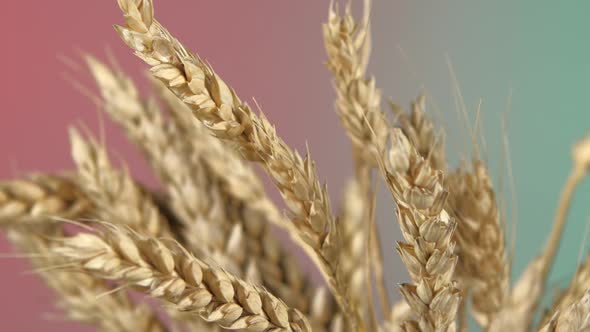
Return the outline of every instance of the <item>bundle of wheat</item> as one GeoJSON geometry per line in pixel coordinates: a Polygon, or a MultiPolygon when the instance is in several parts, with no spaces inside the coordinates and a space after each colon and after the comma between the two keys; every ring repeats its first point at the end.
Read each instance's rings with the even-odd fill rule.
{"type": "MultiPolygon", "coordinates": [[[[331,5],[324,33],[328,69],[333,75],[337,111],[354,149],[355,178],[347,185],[339,214],[333,214],[328,191],[319,180],[309,152],[304,157],[286,144],[264,116],[255,114],[215,72],[212,67],[187,49],[154,18],[152,0],[117,0],[126,24],[115,28],[125,43],[150,67],[157,98],[143,98],[127,76],[89,56],[84,59],[99,88],[102,110],[127,133],[130,140],[140,149],[161,182],[162,190],[151,190],[136,182],[126,168],[119,168],[109,159],[107,148],[89,135],[70,129],[72,156],[78,169],[55,175],[40,174],[0,183],[0,225],[19,248],[29,254],[41,277],[60,295],[60,305],[69,319],[90,324],[103,331],[171,331],[179,328],[195,331],[216,331],[224,329],[263,331],[466,331],[467,308],[485,331],[528,331],[531,327],[560,238],[573,192],[590,167],[590,139],[582,140],[574,149],[574,167],[563,193],[546,248],[530,263],[518,282],[511,286],[503,217],[486,163],[475,156],[471,163],[448,171],[443,142],[426,111],[426,96],[417,97],[408,113],[393,104],[394,120],[381,111],[381,94],[374,78],[366,72],[370,54],[369,1],[365,2],[365,16],[357,23],[349,6],[343,13],[331,5]],[[396,247],[412,281],[400,285],[402,300],[392,305],[384,277],[380,238],[375,221],[375,178],[379,175],[391,193],[403,239],[396,247]],[[273,236],[272,226],[283,228],[313,261],[325,280],[325,286],[315,286],[308,274],[299,267],[295,254],[273,236]],[[249,162],[261,167],[274,182],[288,209],[284,214],[269,197],[249,162]],[[154,303],[135,305],[131,289],[160,300],[164,311],[152,307],[154,303]],[[63,226],[67,223],[77,225],[80,231],[63,226]]],[[[590,285],[587,260],[544,317],[539,331],[581,331],[590,328],[590,285]]]]}

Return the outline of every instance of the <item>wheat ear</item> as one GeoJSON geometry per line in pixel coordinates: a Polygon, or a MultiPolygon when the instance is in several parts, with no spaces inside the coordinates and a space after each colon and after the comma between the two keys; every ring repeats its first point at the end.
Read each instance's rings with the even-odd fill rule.
{"type": "Polygon", "coordinates": [[[307,321],[299,311],[289,308],[270,293],[196,258],[175,241],[162,241],[151,237],[147,237],[114,225],[106,224],[96,234],[82,233],[72,237],[62,239],[54,252],[63,256],[67,261],[83,270],[106,279],[117,280],[125,285],[134,286],[153,297],[163,299],[180,311],[197,314],[207,321],[215,322],[226,329],[242,329],[250,331],[310,331],[307,321]]]}
{"type": "Polygon", "coordinates": [[[256,257],[260,278],[264,285],[288,304],[304,312],[309,319],[315,331],[329,330],[334,332],[341,330],[339,326],[342,316],[333,303],[334,299],[321,288],[312,289],[310,281],[303,275],[295,257],[291,254],[276,240],[268,222],[284,229],[286,221],[266,194],[260,181],[252,169],[244,163],[230,145],[211,136],[205,128],[190,115],[190,109],[160,82],[156,81],[156,87],[160,95],[168,106],[178,128],[185,131],[185,135],[189,138],[198,154],[202,156],[200,166],[208,171],[208,178],[220,180],[224,201],[228,202],[228,220],[242,223],[244,231],[247,256],[256,257]]]}
{"type": "MultiPolygon", "coordinates": [[[[374,156],[385,143],[389,126],[380,108],[380,92],[376,87],[374,78],[367,78],[366,68],[369,59],[371,38],[368,19],[369,15],[370,1],[366,0],[364,18],[361,23],[356,23],[351,13],[351,7],[347,6],[344,15],[340,15],[336,6],[330,6],[328,22],[323,25],[324,43],[328,57],[327,65],[333,76],[333,82],[337,95],[336,105],[341,122],[353,144],[354,151],[356,180],[358,184],[363,205],[368,208],[372,196],[371,179],[373,168],[377,165],[374,156]]],[[[368,213],[369,209],[365,207],[363,216],[358,216],[366,222],[353,224],[358,228],[353,232],[362,233],[371,232],[374,245],[370,249],[372,266],[374,271],[380,303],[384,312],[389,311],[389,298],[387,293],[383,276],[383,261],[380,251],[380,244],[375,223],[371,222],[368,213]]],[[[357,298],[352,299],[356,301],[361,301],[357,298]]]]}
{"type": "Polygon", "coordinates": [[[169,222],[162,214],[149,193],[137,184],[126,171],[121,171],[114,168],[110,161],[105,147],[100,145],[92,138],[85,139],[72,127],[70,134],[72,157],[78,166],[79,182],[84,191],[97,208],[97,218],[104,220],[111,220],[120,224],[126,221],[128,226],[139,232],[143,232],[147,235],[174,238],[169,227],[169,222]]]}
{"type": "Polygon", "coordinates": [[[486,168],[480,160],[472,163],[470,168],[460,168],[448,176],[447,183],[450,193],[447,206],[450,213],[457,217],[457,229],[455,233],[459,258],[457,274],[473,297],[473,304],[472,308],[474,316],[480,325],[486,330],[490,322],[506,301],[509,293],[509,267],[505,251],[505,239],[504,230],[500,222],[499,214],[491,179],[486,168]]]}
{"type": "Polygon", "coordinates": [[[541,321],[540,326],[543,326],[550,321],[553,315],[557,312],[562,311],[578,299],[583,296],[587,289],[590,289],[590,255],[588,255],[585,262],[582,263],[578,268],[567,288],[563,290],[555,300],[551,307],[551,309],[547,311],[541,321]]]}
{"type": "MultiPolygon", "coordinates": [[[[334,77],[333,82],[337,95],[336,105],[340,119],[359,156],[367,163],[376,166],[374,155],[380,147],[385,145],[389,126],[380,108],[380,91],[376,88],[375,79],[371,77],[367,78],[366,68],[370,49],[370,33],[367,19],[357,24],[351,14],[350,6],[347,6],[345,13],[342,17],[335,6],[330,6],[328,22],[323,26],[324,43],[328,57],[327,65],[334,77]]],[[[366,0],[365,7],[370,6],[366,0]]],[[[367,11],[364,16],[368,17],[369,13],[367,11]]]]}
{"type": "Polygon", "coordinates": [[[539,332],[572,332],[587,331],[590,327],[590,290],[586,290],[583,296],[565,308],[561,311],[555,313],[548,323],[544,327],[539,330],[539,332]]]}
{"type": "Polygon", "coordinates": [[[96,326],[101,331],[111,331],[134,332],[138,331],[155,332],[163,332],[168,330],[147,305],[135,305],[124,291],[111,294],[112,288],[106,283],[87,274],[74,271],[66,271],[46,269],[48,267],[63,265],[65,261],[52,251],[54,243],[47,239],[63,236],[62,225],[51,223],[41,224],[13,228],[8,231],[9,238],[21,251],[34,254],[31,259],[33,266],[40,269],[38,273],[49,286],[60,296],[58,304],[67,314],[68,319],[96,326]]]}
{"type": "Polygon", "coordinates": [[[326,189],[321,186],[316,174],[314,164],[309,158],[303,159],[280,139],[266,118],[256,116],[246,104],[242,103],[234,92],[213,72],[212,68],[190,53],[160,25],[153,18],[152,2],[148,0],[144,1],[120,0],[119,5],[125,15],[127,23],[125,27],[117,26],[116,28],[122,38],[136,53],[141,58],[152,67],[152,74],[160,80],[190,107],[196,117],[217,137],[228,140],[235,144],[247,159],[261,162],[268,174],[273,177],[279,190],[292,213],[292,230],[304,244],[304,247],[318,265],[346,317],[356,327],[361,320],[359,312],[344,296],[344,288],[337,275],[337,262],[335,250],[340,240],[335,231],[335,221],[331,213],[330,205],[326,189]]]}
{"type": "Polygon", "coordinates": [[[34,174],[25,179],[22,179],[0,182],[0,225],[13,225],[17,223],[42,223],[46,222],[48,217],[56,217],[69,218],[82,215],[89,210],[91,206],[90,202],[86,197],[70,179],[64,176],[60,176],[39,174],[34,174]]]}
{"type": "Polygon", "coordinates": [[[242,240],[242,230],[238,228],[233,229],[225,221],[225,205],[220,196],[218,183],[209,181],[205,172],[201,169],[191,167],[193,158],[198,158],[192,146],[174,124],[164,119],[163,114],[153,100],[149,101],[142,100],[133,82],[121,73],[115,73],[94,58],[87,57],[87,62],[100,89],[104,104],[104,110],[119,124],[124,128],[132,141],[141,149],[152,168],[165,186],[169,197],[170,206],[178,217],[181,229],[174,232],[182,236],[182,241],[193,252],[202,257],[213,257],[225,267],[235,273],[242,273],[239,264],[244,260],[231,255],[239,252],[242,240]],[[233,240],[229,244],[224,240],[229,238],[232,231],[234,235],[233,240]]]}
{"type": "Polygon", "coordinates": [[[402,330],[407,331],[443,331],[454,330],[456,314],[461,298],[453,280],[457,257],[454,252],[454,242],[452,238],[456,225],[443,208],[448,194],[443,188],[442,172],[433,170],[428,162],[422,158],[412,146],[400,129],[393,129],[391,136],[391,146],[380,159],[380,168],[397,205],[397,217],[406,243],[399,243],[397,249],[412,278],[413,284],[401,284],[401,292],[416,317],[417,321],[403,321],[402,330]]]}

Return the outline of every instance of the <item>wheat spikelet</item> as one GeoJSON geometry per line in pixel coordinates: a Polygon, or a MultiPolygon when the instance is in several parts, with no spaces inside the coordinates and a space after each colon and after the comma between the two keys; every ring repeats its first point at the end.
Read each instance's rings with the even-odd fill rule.
{"type": "Polygon", "coordinates": [[[545,325],[551,319],[553,314],[557,312],[562,311],[578,299],[583,296],[587,289],[590,289],[590,256],[587,256],[586,260],[578,268],[567,288],[562,291],[553,303],[550,309],[545,314],[541,322],[541,326],[545,325]]]}
{"type": "Polygon", "coordinates": [[[141,58],[152,67],[152,74],[161,81],[193,110],[193,114],[217,137],[229,140],[237,146],[242,154],[248,159],[261,162],[269,175],[273,177],[279,190],[292,213],[293,231],[307,246],[307,250],[318,264],[340,306],[354,325],[361,321],[359,313],[342,294],[344,286],[340,284],[336,275],[337,268],[334,250],[340,240],[335,231],[335,221],[331,214],[330,203],[325,189],[319,183],[313,162],[309,158],[303,159],[280,139],[266,118],[256,116],[214,72],[211,68],[189,52],[160,25],[153,18],[152,1],[140,1],[120,0],[119,5],[125,15],[128,26],[116,28],[122,38],[136,53],[141,58]]]}
{"type": "Polygon", "coordinates": [[[443,331],[454,330],[454,320],[461,299],[453,278],[457,257],[454,253],[454,244],[452,237],[456,225],[443,208],[448,193],[443,189],[442,173],[431,169],[429,163],[423,159],[411,145],[400,129],[393,129],[391,136],[391,145],[387,155],[380,158],[380,168],[397,205],[397,217],[406,243],[398,243],[398,251],[412,278],[414,284],[401,284],[401,292],[416,317],[414,321],[403,322],[402,331],[443,331]]]}
{"type": "Polygon", "coordinates": [[[391,108],[397,119],[397,124],[421,156],[429,161],[433,169],[442,170],[446,170],[446,165],[444,145],[444,141],[443,137],[437,137],[434,128],[434,124],[425,112],[426,99],[425,95],[421,95],[412,102],[409,114],[403,111],[402,108],[393,103],[390,103],[391,108]]]}
{"type": "Polygon", "coordinates": [[[581,298],[578,298],[576,301],[565,308],[560,312],[556,312],[548,323],[544,327],[540,329],[540,332],[570,332],[587,331],[590,327],[590,291],[586,290],[581,298]]]}
{"type": "MultiPolygon", "coordinates": [[[[105,282],[80,272],[42,269],[39,273],[45,282],[60,296],[58,305],[66,311],[68,319],[96,326],[101,331],[111,331],[134,332],[138,331],[155,332],[163,332],[167,331],[166,327],[146,305],[135,305],[124,291],[97,298],[113,289],[105,282]]],[[[43,268],[50,266],[58,266],[64,263],[63,259],[52,252],[53,243],[47,237],[55,238],[64,235],[60,225],[54,224],[38,224],[33,227],[22,227],[11,229],[8,234],[11,241],[22,251],[37,254],[32,260],[34,267],[43,268]]]]}
{"type": "Polygon", "coordinates": [[[47,218],[57,216],[64,218],[69,218],[80,215],[89,210],[91,204],[88,200],[72,181],[64,176],[58,176],[38,174],[34,174],[24,179],[12,180],[0,182],[0,225],[11,225],[17,223],[41,223],[46,222],[47,218]]]}
{"type": "Polygon", "coordinates": [[[129,231],[113,225],[106,225],[96,234],[82,233],[73,237],[63,239],[60,245],[53,251],[64,256],[66,260],[84,270],[107,279],[113,279],[138,288],[153,297],[160,298],[172,304],[177,310],[197,314],[207,321],[215,322],[226,329],[244,329],[250,331],[274,330],[279,331],[310,331],[307,321],[297,310],[289,308],[270,293],[231,275],[223,270],[197,259],[177,243],[172,241],[165,242],[129,231]]]}
{"type": "Polygon", "coordinates": [[[460,258],[458,264],[457,273],[464,281],[468,290],[472,293],[474,316],[483,328],[487,328],[494,314],[500,310],[508,297],[509,289],[509,267],[505,252],[505,241],[504,230],[500,224],[499,215],[491,180],[487,170],[481,161],[474,160],[469,169],[460,168],[455,172],[451,173],[447,179],[447,184],[451,193],[447,204],[449,211],[459,220],[455,237],[460,258]]]}

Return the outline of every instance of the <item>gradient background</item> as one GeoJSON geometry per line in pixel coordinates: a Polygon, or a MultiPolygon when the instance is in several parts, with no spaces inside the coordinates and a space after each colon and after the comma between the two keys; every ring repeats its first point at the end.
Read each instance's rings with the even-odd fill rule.
{"type": "MultiPolygon", "coordinates": [[[[570,168],[570,146],[590,129],[587,103],[590,49],[582,38],[590,28],[586,15],[590,7],[587,1],[483,1],[451,0],[443,1],[375,0],[373,15],[374,50],[370,69],[376,76],[383,93],[404,106],[423,89],[432,96],[431,109],[438,109],[447,131],[450,160],[456,161],[465,156],[465,124],[458,120],[452,82],[446,58],[453,64],[472,123],[480,97],[490,166],[496,175],[501,173],[502,138],[499,119],[512,95],[508,127],[518,207],[517,241],[513,275],[518,275],[541,246],[550,227],[557,196],[570,168]]],[[[327,16],[328,1],[279,2],[270,0],[230,1],[169,0],[156,2],[157,17],[187,45],[209,61],[245,100],[255,97],[285,140],[300,151],[309,143],[320,174],[328,182],[335,207],[344,181],[351,173],[349,145],[333,111],[333,96],[329,75],[323,65],[325,59],[320,26],[327,16]]],[[[115,1],[62,1],[10,2],[0,15],[0,27],[3,32],[0,128],[0,178],[5,179],[30,171],[54,171],[71,167],[66,129],[69,125],[83,123],[96,130],[100,119],[96,107],[69,84],[66,76],[94,88],[84,69],[77,71],[58,59],[64,56],[79,62],[79,52],[89,52],[104,58],[106,47],[110,47],[120,62],[137,78],[141,78],[143,66],[118,39],[110,25],[123,21],[115,1]]],[[[76,324],[53,321],[52,295],[33,275],[22,273],[29,268],[23,260],[1,259],[0,316],[4,330],[31,331],[41,328],[51,331],[83,331],[76,324]]],[[[585,182],[578,191],[551,281],[552,285],[564,284],[575,269],[589,212],[590,186],[585,182]]],[[[406,275],[393,249],[398,233],[388,195],[382,190],[379,212],[391,291],[406,275]]],[[[112,124],[106,121],[106,131],[111,150],[125,157],[139,178],[153,184],[153,178],[137,153],[112,124]]],[[[10,246],[0,237],[0,252],[11,252],[10,246]]]]}

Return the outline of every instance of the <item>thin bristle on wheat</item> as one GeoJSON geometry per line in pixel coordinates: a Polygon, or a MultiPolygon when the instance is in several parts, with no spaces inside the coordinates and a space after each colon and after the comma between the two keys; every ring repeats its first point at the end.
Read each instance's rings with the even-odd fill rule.
{"type": "Polygon", "coordinates": [[[442,172],[432,170],[428,162],[422,158],[412,146],[400,129],[394,129],[391,134],[391,145],[386,155],[380,158],[380,168],[397,205],[397,216],[406,243],[398,243],[398,251],[412,278],[413,284],[401,284],[402,294],[414,313],[416,321],[405,321],[402,326],[403,331],[446,331],[453,328],[456,314],[460,301],[459,290],[455,287],[454,274],[457,258],[454,252],[454,242],[452,238],[456,225],[444,209],[447,193],[443,188],[442,172]]]}
{"type": "Polygon", "coordinates": [[[64,176],[34,174],[24,179],[13,180],[0,182],[0,225],[8,225],[18,223],[43,223],[47,221],[47,218],[54,217],[69,218],[82,215],[84,212],[88,211],[91,205],[88,199],[68,177],[64,176]]]}
{"type": "Polygon", "coordinates": [[[344,297],[344,287],[336,276],[337,262],[335,249],[339,247],[340,239],[335,231],[335,220],[332,215],[327,193],[318,180],[314,164],[309,158],[304,159],[283,142],[265,117],[256,116],[246,104],[240,101],[237,96],[210,67],[188,51],[159,24],[153,18],[152,1],[119,0],[119,5],[125,15],[127,23],[125,27],[117,26],[116,29],[128,46],[135,50],[137,55],[152,67],[152,74],[160,80],[190,107],[196,117],[217,137],[228,140],[235,144],[243,155],[250,160],[261,162],[268,174],[276,181],[276,185],[291,211],[293,231],[306,244],[305,248],[318,264],[334,295],[349,320],[356,326],[361,320],[360,314],[344,297]]]}
{"type": "Polygon", "coordinates": [[[65,263],[64,259],[55,254],[52,250],[55,244],[48,239],[63,236],[62,225],[54,223],[47,223],[24,227],[20,226],[9,230],[8,237],[23,252],[35,254],[31,259],[34,267],[42,269],[38,273],[47,284],[59,295],[58,304],[66,313],[68,319],[95,326],[101,331],[110,331],[133,332],[139,331],[154,332],[162,332],[167,331],[165,326],[148,306],[134,304],[124,290],[107,296],[101,296],[107,293],[111,293],[112,289],[106,282],[81,272],[47,269],[47,267],[59,266],[65,263]]]}
{"type": "Polygon", "coordinates": [[[449,197],[447,206],[450,213],[454,215],[458,221],[455,236],[459,258],[457,274],[463,283],[462,287],[473,296],[473,310],[475,318],[484,329],[488,327],[495,314],[500,310],[507,299],[509,291],[509,267],[505,251],[505,241],[504,230],[499,218],[499,214],[491,179],[483,163],[475,160],[469,169],[460,168],[447,177],[447,185],[451,193],[449,197]]]}
{"type": "Polygon", "coordinates": [[[172,241],[162,241],[135,233],[113,225],[105,225],[97,234],[82,233],[73,237],[63,239],[53,252],[64,256],[67,261],[83,270],[106,279],[117,280],[127,285],[134,286],[153,297],[163,299],[180,311],[197,314],[207,321],[215,322],[226,329],[242,329],[250,331],[310,331],[309,325],[301,313],[295,309],[291,309],[270,293],[194,257],[179,244],[172,241]]]}

